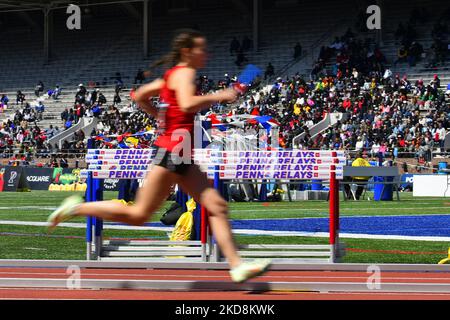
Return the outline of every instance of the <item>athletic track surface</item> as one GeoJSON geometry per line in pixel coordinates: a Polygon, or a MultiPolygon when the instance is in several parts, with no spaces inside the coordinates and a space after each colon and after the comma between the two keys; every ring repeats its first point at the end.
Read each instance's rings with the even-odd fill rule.
{"type": "MultiPolygon", "coordinates": [[[[374,292],[301,292],[277,291],[254,292],[250,291],[181,291],[118,289],[104,289],[100,290],[90,289],[73,290],[50,288],[4,288],[0,288],[0,299],[83,299],[140,300],[276,300],[342,300],[450,300],[450,292],[444,293],[430,293],[412,292],[402,293],[374,292]]],[[[223,270],[145,269],[90,269],[81,269],[81,279],[136,280],[170,280],[211,281],[230,282],[228,272],[223,270]]],[[[269,271],[264,275],[253,280],[250,282],[301,282],[366,283],[370,275],[365,272],[333,271],[269,271]]],[[[450,272],[381,272],[381,283],[450,284],[450,272]]],[[[0,271],[0,281],[13,278],[32,279],[68,279],[65,268],[46,268],[2,267],[0,271]]]]}

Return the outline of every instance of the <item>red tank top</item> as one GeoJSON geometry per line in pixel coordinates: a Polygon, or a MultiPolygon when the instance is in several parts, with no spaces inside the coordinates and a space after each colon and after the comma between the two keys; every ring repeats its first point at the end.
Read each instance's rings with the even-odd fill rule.
{"type": "Polygon", "coordinates": [[[183,129],[181,132],[189,133],[191,138],[191,148],[193,141],[193,133],[195,113],[188,113],[183,111],[179,106],[176,97],[176,92],[168,88],[168,80],[171,74],[176,70],[185,66],[176,66],[166,71],[163,78],[165,83],[160,92],[160,104],[161,108],[157,117],[163,118],[161,120],[165,122],[165,127],[160,134],[154,143],[154,145],[164,148],[170,151],[182,141],[183,141],[184,137],[179,135],[177,130],[183,129]],[[172,135],[174,132],[177,137],[172,140],[172,135]]]}

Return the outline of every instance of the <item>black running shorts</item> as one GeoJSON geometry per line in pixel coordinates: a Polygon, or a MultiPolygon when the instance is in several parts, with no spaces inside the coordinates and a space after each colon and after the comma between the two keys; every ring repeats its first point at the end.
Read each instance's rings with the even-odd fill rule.
{"type": "Polygon", "coordinates": [[[181,162],[181,159],[176,159],[172,156],[171,152],[164,148],[160,147],[156,147],[155,153],[156,152],[153,162],[154,165],[157,165],[167,169],[171,172],[181,175],[186,175],[188,171],[191,167],[196,165],[191,160],[190,163],[185,163],[181,162]]]}

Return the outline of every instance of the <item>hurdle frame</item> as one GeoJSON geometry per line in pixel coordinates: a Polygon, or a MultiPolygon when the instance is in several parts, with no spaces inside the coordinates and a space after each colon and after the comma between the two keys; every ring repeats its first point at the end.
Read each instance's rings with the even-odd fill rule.
{"type": "MultiPolygon", "coordinates": [[[[103,220],[90,216],[86,218],[87,227],[86,230],[86,254],[87,260],[106,260],[102,256],[105,243],[103,240],[103,220]]],[[[171,246],[184,245],[199,245],[200,262],[207,262],[209,257],[208,253],[212,250],[209,247],[209,240],[208,233],[209,225],[206,218],[207,216],[207,210],[198,204],[198,209],[200,212],[200,241],[192,240],[187,242],[173,241],[164,241],[142,240],[143,244],[151,244],[148,242],[152,242],[157,246],[163,245],[171,246]]],[[[99,179],[93,178],[90,172],[87,179],[86,200],[87,202],[103,200],[103,179],[99,179]]],[[[108,247],[114,247],[115,243],[107,242],[108,247]]],[[[116,246],[120,246],[121,240],[118,240],[116,246]]],[[[134,241],[129,241],[130,245],[132,245],[134,241]]],[[[170,255],[170,253],[164,253],[163,255],[170,255]]],[[[158,258],[147,258],[156,260],[158,258]]],[[[122,243],[127,241],[125,239],[122,243]]]]}
{"type": "MultiPolygon", "coordinates": [[[[329,200],[329,245],[263,245],[263,247],[256,245],[247,245],[241,246],[241,249],[256,249],[260,248],[288,250],[291,249],[303,249],[307,250],[314,249],[321,250],[329,247],[330,253],[328,263],[335,263],[340,262],[342,255],[342,251],[345,247],[340,243],[339,236],[339,231],[340,225],[339,221],[340,217],[339,206],[339,191],[340,185],[339,181],[336,177],[336,164],[340,162],[337,157],[337,152],[332,151],[332,155],[334,164],[330,166],[330,175],[329,200]]],[[[216,164],[214,175],[214,187],[223,197],[224,183],[220,179],[219,170],[219,166],[216,164]]],[[[211,262],[220,262],[221,260],[220,249],[213,239],[212,248],[213,246],[213,254],[211,258],[211,262]]],[[[270,255],[270,251],[258,251],[262,254],[270,255]]],[[[312,256],[313,254],[319,255],[322,253],[311,251],[312,256]]],[[[301,259],[305,262],[309,263],[311,259],[301,259]]]]}
{"type": "MultiPolygon", "coordinates": [[[[104,246],[103,237],[103,220],[90,216],[86,217],[86,260],[102,260],[102,255],[104,246]]],[[[207,262],[209,259],[209,254],[211,251],[210,244],[211,238],[208,231],[209,227],[207,216],[207,210],[197,203],[196,209],[199,213],[200,221],[200,233],[198,241],[189,241],[189,245],[199,245],[200,262],[207,262]]],[[[87,188],[86,189],[85,198],[86,202],[103,201],[103,183],[104,179],[96,178],[93,176],[92,172],[88,172],[88,175],[86,179],[87,188]]],[[[177,200],[185,209],[188,196],[182,190],[178,190],[177,195],[177,200]]],[[[182,244],[180,242],[168,241],[154,241],[155,244],[162,245],[167,244],[167,246],[180,245],[182,244]]],[[[92,138],[88,140],[88,149],[94,149],[94,141],[92,138]]],[[[110,241],[107,245],[111,246],[110,241]]]]}

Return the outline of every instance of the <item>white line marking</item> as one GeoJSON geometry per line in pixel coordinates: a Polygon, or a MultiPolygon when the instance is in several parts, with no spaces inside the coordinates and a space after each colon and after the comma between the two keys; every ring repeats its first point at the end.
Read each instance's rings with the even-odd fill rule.
{"type": "Polygon", "coordinates": [[[47,210],[51,211],[56,210],[57,207],[53,207],[37,206],[16,206],[14,207],[2,206],[1,205],[0,210],[10,210],[15,209],[13,210],[28,209],[43,210],[47,210]]]}
{"type": "MultiPolygon", "coordinates": [[[[166,231],[172,231],[175,227],[162,227],[142,226],[140,227],[134,226],[118,225],[104,224],[104,229],[128,230],[143,230],[166,231]]],[[[24,221],[18,221],[0,220],[0,225],[16,225],[29,226],[48,227],[48,222],[24,221]]],[[[86,229],[86,224],[84,223],[62,223],[58,225],[61,227],[77,228],[86,229]]]]}

